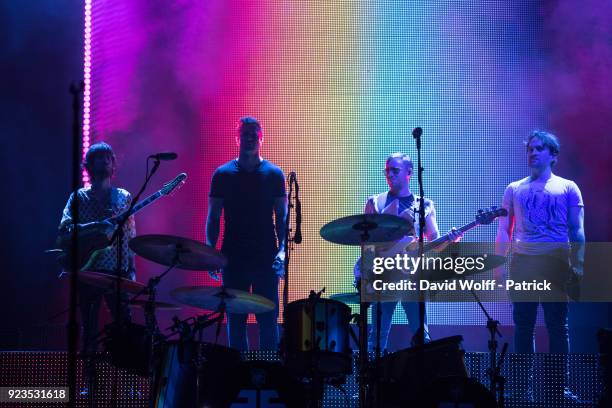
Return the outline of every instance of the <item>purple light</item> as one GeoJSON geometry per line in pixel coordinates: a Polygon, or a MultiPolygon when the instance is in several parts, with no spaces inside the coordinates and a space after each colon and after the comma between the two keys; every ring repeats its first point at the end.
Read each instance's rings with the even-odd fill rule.
{"type": "MultiPolygon", "coordinates": [[[[82,158],[84,159],[87,152],[90,146],[90,117],[91,95],[90,89],[91,81],[91,18],[92,0],[85,0],[84,29],[84,87],[83,110],[83,126],[82,130],[83,134],[82,147],[82,158]]],[[[85,187],[89,186],[89,177],[86,171],[82,171],[82,182],[85,187]]]]}

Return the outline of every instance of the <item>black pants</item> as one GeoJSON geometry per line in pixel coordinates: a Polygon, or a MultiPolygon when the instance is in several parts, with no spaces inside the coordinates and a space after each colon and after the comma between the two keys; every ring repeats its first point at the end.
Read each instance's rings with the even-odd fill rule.
{"type": "Polygon", "coordinates": [[[128,294],[122,291],[121,297],[122,303],[118,310],[117,307],[117,295],[111,292],[82,283],[79,286],[79,305],[81,313],[81,321],[83,328],[83,352],[87,353],[97,351],[98,340],[100,331],[99,324],[99,312],[103,298],[111,312],[112,317],[115,322],[122,321],[130,321],[130,311],[127,306],[128,294]]]}

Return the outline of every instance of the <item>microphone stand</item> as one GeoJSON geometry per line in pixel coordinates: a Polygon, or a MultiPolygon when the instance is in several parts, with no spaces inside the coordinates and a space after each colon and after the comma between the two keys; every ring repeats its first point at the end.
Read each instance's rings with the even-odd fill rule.
{"type": "Polygon", "coordinates": [[[76,390],[77,384],[76,365],[79,331],[77,320],[78,278],[79,267],[78,256],[78,226],[79,214],[78,191],[81,185],[80,176],[80,142],[81,130],[79,118],[80,108],[80,97],[84,87],[84,82],[80,81],[79,87],[72,83],[69,90],[72,96],[73,121],[72,125],[73,143],[73,147],[72,156],[73,160],[72,183],[73,191],[71,207],[72,222],[73,226],[72,233],[72,253],[71,266],[73,272],[70,281],[69,314],[67,327],[68,335],[68,390],[69,398],[68,407],[76,407],[76,390]]]}
{"type": "MultiPolygon", "coordinates": [[[[418,213],[419,213],[419,230],[418,253],[419,258],[423,258],[424,251],[425,208],[425,198],[423,178],[423,173],[424,169],[422,165],[421,154],[421,145],[422,127],[417,127],[413,130],[412,135],[416,142],[417,156],[417,171],[420,197],[418,213]]],[[[419,309],[419,327],[418,332],[414,334],[413,341],[419,351],[416,355],[416,367],[419,372],[424,372],[425,364],[425,351],[423,346],[425,342],[425,299],[424,292],[420,290],[420,281],[422,278],[422,268],[419,263],[416,274],[418,284],[417,289],[419,309]]],[[[418,376],[419,380],[417,386],[421,389],[425,382],[424,376],[418,376]]]]}
{"type": "MultiPolygon", "coordinates": [[[[295,207],[292,203],[293,184],[295,183],[295,173],[291,171],[289,178],[288,204],[288,208],[285,221],[285,237],[283,237],[285,244],[284,280],[285,279],[283,290],[283,326],[286,327],[287,310],[288,300],[289,274],[290,253],[293,248],[293,241],[290,237],[290,228],[291,210],[295,207]]],[[[284,330],[283,332],[283,338],[284,336],[284,330]]]]}
{"type": "MultiPolygon", "coordinates": [[[[418,214],[419,212],[419,232],[418,255],[420,259],[423,255],[424,249],[425,210],[425,205],[423,181],[423,174],[424,168],[422,167],[421,154],[421,144],[422,128],[418,127],[413,130],[412,135],[416,142],[417,154],[417,170],[420,200],[418,214]]],[[[424,323],[425,317],[425,305],[424,294],[420,289],[420,283],[417,289],[419,304],[419,326],[418,333],[415,334],[415,345],[420,346],[424,345],[425,335],[424,323]]],[[[420,264],[416,271],[417,281],[419,281],[422,277],[422,269],[420,264]]]]}
{"type": "MultiPolygon", "coordinates": [[[[109,245],[113,245],[116,241],[117,254],[116,277],[117,286],[116,284],[116,313],[120,314],[121,308],[121,288],[122,266],[122,252],[124,233],[123,229],[130,216],[131,212],[139,200],[142,194],[145,190],[150,180],[158,169],[160,164],[160,160],[156,159],[150,173],[146,177],[142,187],[132,201],[127,211],[119,217],[119,221],[110,241],[109,245]]],[[[147,158],[148,163],[149,158],[147,158]]]]}
{"type": "MultiPolygon", "coordinates": [[[[285,247],[284,278],[285,280],[283,290],[283,326],[285,329],[287,322],[287,309],[289,293],[289,274],[290,254],[294,249],[294,244],[299,244],[302,242],[301,229],[301,204],[299,198],[299,187],[295,172],[291,172],[289,179],[288,208],[285,223],[285,235],[284,239],[286,244],[285,247]],[[296,230],[294,236],[290,238],[290,227],[291,209],[296,208],[296,230]],[[292,202],[293,187],[295,186],[295,193],[293,197],[295,201],[295,206],[292,202]]],[[[285,336],[285,330],[283,330],[283,339],[285,336]]]]}
{"type": "MultiPolygon", "coordinates": [[[[124,233],[123,229],[129,218],[131,212],[145,190],[150,180],[158,169],[161,161],[155,157],[154,165],[150,172],[146,177],[142,187],[133,199],[127,211],[120,216],[115,230],[110,240],[109,246],[116,243],[117,252],[116,275],[116,315],[119,321],[114,323],[119,326],[126,323],[127,316],[123,316],[121,294],[122,258],[124,233]]],[[[149,302],[145,310],[150,309],[152,296],[154,300],[154,291],[149,297],[149,302]]],[[[115,372],[114,384],[117,380],[116,371],[115,372]]],[[[150,399],[150,404],[154,404],[154,399],[150,399]]],[[[149,362],[153,358],[151,353],[149,362]]],[[[116,391],[116,387],[113,387],[113,391],[116,391]]],[[[147,322],[151,319],[149,315],[147,322]]],[[[146,159],[148,164],[149,158],[146,159]]]]}
{"type": "Polygon", "coordinates": [[[498,344],[496,336],[503,337],[498,328],[500,322],[492,318],[473,289],[470,289],[471,292],[477,303],[487,318],[487,322],[486,326],[490,336],[488,343],[488,347],[490,358],[490,364],[487,373],[490,380],[489,388],[491,392],[496,398],[498,402],[498,407],[504,408],[505,404],[504,394],[505,390],[505,379],[501,374],[501,369],[508,346],[507,342],[504,343],[499,361],[497,361],[497,348],[498,344]]]}

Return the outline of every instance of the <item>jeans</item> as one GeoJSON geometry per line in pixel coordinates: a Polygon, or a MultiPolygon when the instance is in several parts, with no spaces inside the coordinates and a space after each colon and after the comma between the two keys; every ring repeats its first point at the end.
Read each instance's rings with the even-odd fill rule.
{"type": "MultiPolygon", "coordinates": [[[[568,313],[568,302],[543,302],[542,304],[549,340],[549,351],[552,353],[569,353],[569,334],[567,317],[568,313]]],[[[534,330],[539,302],[515,302],[513,305],[513,318],[515,326],[514,339],[516,353],[534,353],[534,330]]]]}
{"type": "MultiPolygon", "coordinates": [[[[533,354],[535,350],[534,331],[539,303],[542,304],[545,323],[548,333],[550,353],[561,354],[558,359],[554,357],[544,361],[544,374],[545,393],[556,398],[563,395],[569,376],[567,358],[569,350],[568,305],[567,296],[565,292],[565,284],[569,276],[569,263],[554,257],[542,255],[528,255],[514,254],[510,268],[510,279],[529,282],[534,279],[541,281],[545,279],[551,282],[551,292],[541,292],[531,291],[511,293],[511,297],[513,301],[513,318],[515,326],[514,339],[515,353],[533,354]]],[[[533,374],[533,359],[528,362],[529,374],[518,381],[515,388],[518,393],[530,398],[532,393],[531,386],[533,374]]]]}
{"type": "MultiPolygon", "coordinates": [[[[272,269],[275,254],[270,257],[251,258],[247,256],[241,257],[229,257],[227,266],[223,269],[223,284],[227,288],[249,291],[250,288],[254,294],[260,295],[274,302],[276,308],[269,312],[255,314],[259,327],[259,350],[277,350],[279,342],[279,337],[277,321],[279,311],[278,278],[272,269]]],[[[247,322],[248,314],[227,313],[227,325],[229,346],[239,350],[249,350],[247,331],[247,322]]]]}
{"type": "Polygon", "coordinates": [[[559,259],[547,256],[541,256],[514,254],[510,268],[510,279],[517,281],[526,281],[546,279],[552,283],[552,291],[547,293],[533,291],[518,293],[511,292],[511,297],[513,301],[513,318],[515,326],[514,340],[516,353],[534,353],[534,332],[538,306],[541,302],[544,313],[545,322],[549,337],[549,352],[554,353],[569,353],[568,304],[564,289],[564,285],[567,280],[569,268],[569,264],[559,259]]]}
{"type": "MultiPolygon", "coordinates": [[[[390,332],[392,321],[392,317],[398,302],[380,302],[381,315],[380,346],[381,351],[386,350],[388,345],[388,337],[390,332]]],[[[413,335],[417,333],[420,325],[419,314],[419,304],[416,302],[400,302],[403,308],[409,323],[409,327],[413,335]]],[[[372,311],[372,323],[368,337],[368,350],[373,351],[376,346],[376,338],[378,310],[378,303],[374,303],[372,311]]],[[[426,313],[425,315],[424,328],[424,337],[426,343],[430,340],[428,332],[426,313]]]]}

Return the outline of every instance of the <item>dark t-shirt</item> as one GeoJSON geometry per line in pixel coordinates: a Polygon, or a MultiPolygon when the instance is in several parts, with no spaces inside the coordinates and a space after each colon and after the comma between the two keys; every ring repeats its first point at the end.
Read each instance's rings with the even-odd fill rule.
{"type": "Polygon", "coordinates": [[[217,168],[213,175],[211,184],[210,197],[223,199],[225,229],[222,250],[226,254],[231,255],[239,252],[258,253],[266,253],[274,251],[277,244],[273,218],[274,199],[286,196],[284,172],[270,161],[263,160],[255,170],[247,171],[240,167],[237,160],[232,160],[217,168]]]}

